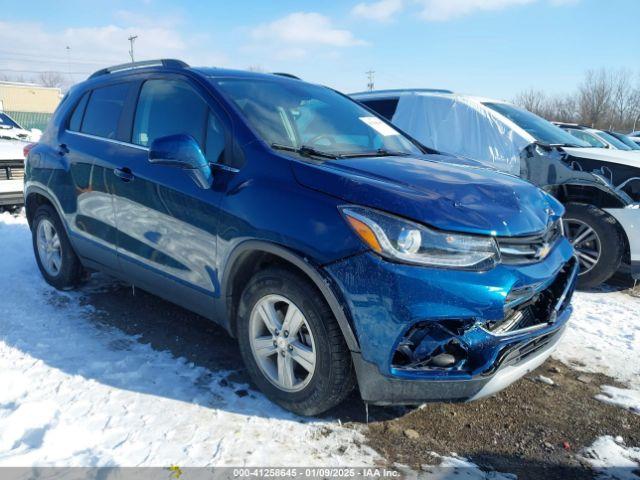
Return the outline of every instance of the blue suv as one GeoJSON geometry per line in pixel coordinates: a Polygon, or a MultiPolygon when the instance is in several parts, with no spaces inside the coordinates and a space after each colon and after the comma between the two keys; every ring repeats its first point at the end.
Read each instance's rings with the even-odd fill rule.
{"type": "Polygon", "coordinates": [[[427,149],[358,103],[335,91],[280,74],[264,74],[209,68],[193,68],[175,59],[105,68],[71,89],[56,111],[40,143],[30,149],[26,163],[25,203],[38,265],[45,280],[58,289],[74,288],[92,271],[103,271],[217,322],[239,341],[239,350],[253,382],[272,400],[299,414],[315,415],[340,403],[357,386],[364,401],[379,404],[412,404],[435,400],[460,401],[481,398],[508,385],[547,359],[565,328],[577,270],[572,248],[562,234],[563,207],[547,193],[515,177],[489,171],[427,149]]]}

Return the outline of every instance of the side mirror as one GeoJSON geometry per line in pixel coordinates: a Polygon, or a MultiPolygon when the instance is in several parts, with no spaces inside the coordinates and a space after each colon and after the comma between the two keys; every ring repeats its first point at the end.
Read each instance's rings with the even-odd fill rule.
{"type": "Polygon", "coordinates": [[[149,161],[150,163],[183,169],[192,177],[198,186],[204,189],[212,187],[213,177],[211,169],[198,144],[190,135],[182,134],[177,134],[158,138],[153,141],[149,150],[149,161]]]}

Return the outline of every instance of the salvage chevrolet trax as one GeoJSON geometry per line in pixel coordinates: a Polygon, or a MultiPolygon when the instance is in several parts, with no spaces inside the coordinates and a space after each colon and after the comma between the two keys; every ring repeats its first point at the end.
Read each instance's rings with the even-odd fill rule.
{"type": "Polygon", "coordinates": [[[25,201],[38,266],[48,283],[60,289],[75,287],[90,271],[101,270],[220,323],[239,341],[239,350],[253,382],[272,400],[299,414],[317,414],[341,402],[357,386],[364,401],[382,404],[415,403],[433,400],[460,401],[483,397],[503,388],[547,359],[562,333],[571,309],[569,304],[577,272],[572,248],[562,234],[562,206],[548,194],[519,178],[461,164],[461,160],[429,151],[365,108],[333,90],[285,76],[190,67],[175,59],[103,69],[72,89],[57,110],[40,143],[30,150],[26,164],[25,201]]]}

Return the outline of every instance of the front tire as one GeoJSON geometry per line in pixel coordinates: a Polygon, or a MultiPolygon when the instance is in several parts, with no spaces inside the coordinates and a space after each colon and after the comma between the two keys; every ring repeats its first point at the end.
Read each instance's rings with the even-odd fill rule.
{"type": "Polygon", "coordinates": [[[46,281],[57,289],[66,290],[73,288],[79,284],[82,278],[83,272],[82,266],[70,243],[63,225],[55,210],[49,205],[42,205],[36,210],[32,224],[32,239],[34,252],[39,270],[46,281]]]}
{"type": "Polygon", "coordinates": [[[579,288],[586,289],[595,287],[611,278],[619,268],[622,260],[623,252],[623,241],[616,220],[604,211],[592,205],[573,203],[568,203],[566,207],[566,211],[563,221],[565,234],[574,247],[580,266],[580,270],[577,284],[579,288]]]}
{"type": "Polygon", "coordinates": [[[256,273],[242,293],[238,314],[238,336],[242,357],[253,382],[271,400],[292,412],[303,415],[317,415],[341,403],[355,386],[355,378],[350,353],[337,322],[328,306],[315,287],[305,276],[284,268],[272,268],[256,273]]]}

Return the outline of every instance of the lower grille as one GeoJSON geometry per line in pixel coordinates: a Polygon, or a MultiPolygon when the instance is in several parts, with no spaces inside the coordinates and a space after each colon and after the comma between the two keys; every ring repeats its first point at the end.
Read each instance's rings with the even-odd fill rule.
{"type": "Polygon", "coordinates": [[[15,160],[0,160],[0,180],[9,180],[24,179],[24,161],[20,159],[15,160]]]}

